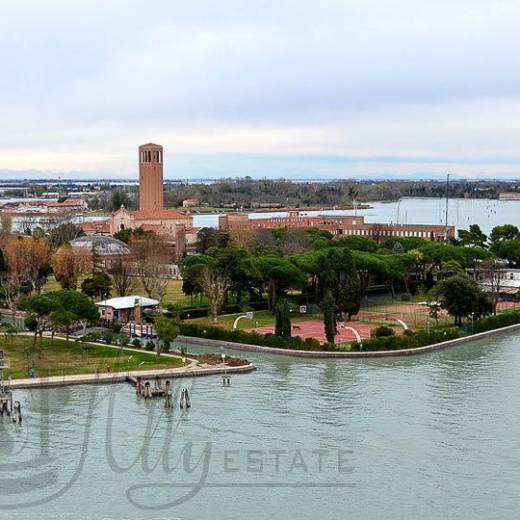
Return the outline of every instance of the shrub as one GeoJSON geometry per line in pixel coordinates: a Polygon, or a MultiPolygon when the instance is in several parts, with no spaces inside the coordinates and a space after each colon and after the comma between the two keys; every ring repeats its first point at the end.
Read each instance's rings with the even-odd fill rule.
{"type": "MultiPolygon", "coordinates": [[[[231,331],[220,327],[210,327],[193,324],[179,323],[179,328],[182,335],[186,336],[249,344],[274,348],[321,351],[334,351],[336,348],[334,344],[322,344],[314,338],[308,338],[304,340],[300,336],[288,337],[280,337],[273,334],[260,334],[256,332],[248,332],[241,330],[235,330],[231,331]]],[[[459,338],[459,331],[456,327],[419,332],[407,331],[402,335],[387,335],[364,340],[361,346],[356,343],[351,344],[350,350],[354,351],[365,350],[394,350],[415,348],[459,338]]]]}
{"type": "Polygon", "coordinates": [[[122,347],[128,346],[130,339],[128,336],[124,334],[120,334],[117,339],[117,343],[122,347]]]}
{"type": "Polygon", "coordinates": [[[100,334],[96,332],[89,332],[82,337],[82,340],[85,342],[98,342],[101,338],[101,334],[100,334]]]}
{"type": "Polygon", "coordinates": [[[475,322],[473,329],[475,333],[483,332],[520,323],[520,311],[512,311],[510,312],[506,312],[495,315],[489,316],[480,320],[475,322]]]}
{"type": "Polygon", "coordinates": [[[134,338],[132,341],[132,343],[133,347],[137,348],[141,348],[141,342],[138,338],[134,338]]]}
{"type": "Polygon", "coordinates": [[[372,351],[393,350],[416,348],[454,339],[458,338],[460,334],[458,328],[448,328],[435,330],[429,332],[425,331],[411,332],[399,336],[395,335],[389,336],[375,337],[363,341],[361,346],[357,343],[351,345],[351,350],[355,351],[364,350],[372,351]]]}
{"type": "Polygon", "coordinates": [[[380,337],[393,336],[396,334],[395,333],[394,329],[386,325],[381,325],[374,329],[371,334],[372,337],[380,337]]]}
{"type": "Polygon", "coordinates": [[[152,351],[155,350],[155,343],[153,341],[149,340],[148,340],[145,345],[145,349],[148,351],[152,351]]]}
{"type": "Polygon", "coordinates": [[[114,338],[114,334],[112,333],[107,333],[102,336],[102,339],[105,343],[110,344],[112,343],[114,338]]]}
{"type": "Polygon", "coordinates": [[[113,330],[115,334],[119,334],[122,328],[122,325],[119,323],[114,323],[112,327],[113,330]]]}

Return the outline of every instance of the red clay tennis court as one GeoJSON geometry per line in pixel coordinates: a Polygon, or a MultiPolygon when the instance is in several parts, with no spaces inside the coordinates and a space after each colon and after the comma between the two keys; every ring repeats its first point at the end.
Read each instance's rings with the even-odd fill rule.
{"type": "MultiPolygon", "coordinates": [[[[307,321],[300,321],[293,323],[292,330],[292,335],[302,337],[303,339],[310,338],[314,338],[322,342],[326,342],[326,339],[323,322],[316,320],[311,320],[307,321]]],[[[373,329],[377,327],[376,323],[373,325],[354,321],[344,323],[346,327],[351,327],[357,330],[362,339],[370,338],[370,334],[373,329]]],[[[349,329],[343,327],[341,323],[338,323],[338,334],[335,339],[335,343],[344,343],[351,342],[356,340],[355,334],[349,329]]],[[[265,327],[259,327],[255,329],[249,329],[263,334],[270,333],[274,333],[274,326],[267,326],[265,327]]],[[[397,334],[402,334],[402,327],[395,327],[394,329],[397,334]]]]}

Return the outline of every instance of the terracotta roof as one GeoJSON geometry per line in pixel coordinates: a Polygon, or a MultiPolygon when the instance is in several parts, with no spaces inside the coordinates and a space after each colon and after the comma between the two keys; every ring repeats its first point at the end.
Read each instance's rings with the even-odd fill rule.
{"type": "Polygon", "coordinates": [[[153,143],[149,142],[151,143],[144,144],[139,146],[139,149],[146,148],[153,148],[160,149],[164,148],[160,145],[153,143]]]}
{"type": "Polygon", "coordinates": [[[107,220],[97,221],[90,221],[82,223],[80,227],[85,233],[92,232],[110,232],[110,223],[108,219],[107,220]]]}
{"type": "Polygon", "coordinates": [[[164,209],[155,211],[151,210],[139,210],[131,213],[135,219],[154,220],[190,220],[193,218],[189,214],[175,210],[169,209],[164,209]]]}
{"type": "Polygon", "coordinates": [[[86,202],[82,199],[70,199],[70,198],[60,202],[44,202],[39,204],[41,204],[52,207],[74,206],[85,206],[86,202]]]}

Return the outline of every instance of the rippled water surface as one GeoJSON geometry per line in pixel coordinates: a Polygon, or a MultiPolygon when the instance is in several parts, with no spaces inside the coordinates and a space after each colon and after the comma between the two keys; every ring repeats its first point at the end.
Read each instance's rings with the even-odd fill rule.
{"type": "Polygon", "coordinates": [[[25,421],[21,429],[0,418],[0,518],[47,519],[160,519],[164,518],[209,519],[359,519],[518,519],[520,488],[520,339],[515,335],[419,357],[369,360],[300,360],[264,355],[250,355],[259,368],[255,373],[232,377],[232,386],[223,389],[219,376],[182,381],[191,391],[193,407],[188,413],[165,413],[160,402],[138,402],[130,386],[78,387],[35,391],[17,391],[25,411],[25,421]]]}

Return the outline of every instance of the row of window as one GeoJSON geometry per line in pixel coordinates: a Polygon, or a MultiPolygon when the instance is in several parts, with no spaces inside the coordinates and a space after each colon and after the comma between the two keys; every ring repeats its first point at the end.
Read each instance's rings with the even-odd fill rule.
{"type": "Polygon", "coordinates": [[[160,150],[153,151],[151,150],[144,150],[140,152],[140,162],[143,163],[161,163],[162,161],[162,151],[160,150]]]}
{"type": "Polygon", "coordinates": [[[377,236],[400,237],[409,237],[430,238],[435,234],[431,231],[416,231],[394,230],[366,229],[346,229],[341,230],[337,230],[336,234],[356,235],[367,236],[377,236]]]}

